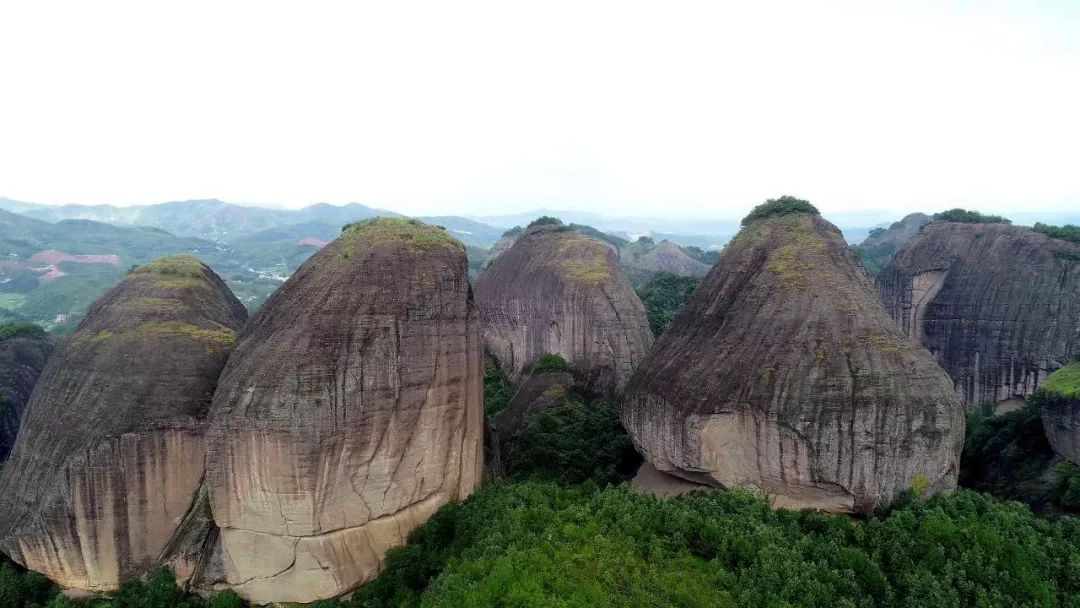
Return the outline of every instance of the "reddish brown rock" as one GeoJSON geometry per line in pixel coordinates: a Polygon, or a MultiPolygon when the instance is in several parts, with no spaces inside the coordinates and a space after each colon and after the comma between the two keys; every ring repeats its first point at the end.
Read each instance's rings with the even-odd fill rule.
{"type": "Polygon", "coordinates": [[[27,407],[18,438],[0,484],[0,548],[18,562],[47,575],[63,587],[97,592],[115,589],[123,581],[144,575],[156,566],[158,558],[188,510],[204,473],[204,422],[218,377],[247,313],[218,276],[193,257],[176,255],[138,268],[94,304],[73,335],[49,361],[27,407]]]}
{"type": "MultiPolygon", "coordinates": [[[[777,505],[866,514],[910,487],[925,493],[954,489],[964,433],[964,415],[947,376],[923,349],[911,343],[888,316],[856,258],[837,228],[814,213],[766,216],[749,222],[722,254],[720,260],[629,382],[622,421],[647,462],[661,473],[717,488],[749,487],[769,493],[777,505]]],[[[662,492],[685,490],[664,482],[662,492]]],[[[658,485],[642,479],[643,488],[658,485]]]]}
{"type": "Polygon", "coordinates": [[[245,328],[221,378],[213,404],[208,456],[208,486],[214,519],[221,535],[202,586],[227,585],[254,602],[306,602],[343,595],[377,576],[387,550],[405,542],[407,534],[445,504],[468,496],[481,481],[483,453],[482,352],[479,325],[472,301],[464,247],[440,229],[409,220],[385,218],[356,224],[308,260],[267,302],[245,328]]]}
{"type": "Polygon", "coordinates": [[[1055,370],[1067,364],[1080,350],[1080,245],[1054,239],[1024,227],[1001,224],[974,224],[936,221],[928,225],[895,256],[876,281],[888,312],[911,338],[926,347],[952,377],[956,390],[969,406],[1027,397],[1055,370]]]}
{"type": "Polygon", "coordinates": [[[54,348],[54,342],[45,335],[43,331],[32,326],[9,337],[2,337],[3,326],[0,326],[0,464],[6,460],[15,441],[23,412],[39,377],[54,348]]]}
{"type": "Polygon", "coordinates": [[[479,277],[476,283],[476,296],[482,322],[486,349],[497,359],[502,370],[516,383],[521,382],[530,366],[544,353],[560,354],[569,364],[570,370],[589,390],[611,394],[619,392],[649,349],[652,337],[643,305],[619,265],[617,254],[610,245],[560,225],[538,225],[531,227],[479,277]]]}

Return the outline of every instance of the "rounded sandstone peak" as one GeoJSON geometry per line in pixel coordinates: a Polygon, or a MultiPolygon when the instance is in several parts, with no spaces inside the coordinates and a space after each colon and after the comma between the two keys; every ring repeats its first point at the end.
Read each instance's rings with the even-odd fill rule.
{"type": "MultiPolygon", "coordinates": [[[[927,348],[951,376],[956,390],[969,407],[1026,397],[1036,391],[1042,380],[1080,352],[1080,244],[1059,240],[1032,229],[999,222],[943,221],[939,219],[923,227],[920,233],[899,250],[877,278],[877,287],[888,311],[909,338],[927,348]]],[[[954,211],[939,216],[964,218],[979,213],[954,211]]]]}
{"type": "Polygon", "coordinates": [[[483,457],[482,354],[478,323],[470,292],[464,248],[443,230],[413,220],[384,218],[353,225],[301,266],[263,306],[243,330],[215,393],[210,424],[207,479],[212,513],[221,535],[206,578],[195,583],[207,587],[226,585],[253,602],[307,602],[341,596],[374,578],[382,569],[385,551],[406,541],[407,534],[445,504],[468,496],[480,483],[483,457]]]}
{"type": "Polygon", "coordinates": [[[1050,443],[1056,453],[1074,463],[1080,464],[1080,359],[1062,368],[1047,377],[1038,402],[1045,432],[1050,443]]]}
{"type": "Polygon", "coordinates": [[[247,313],[218,276],[192,256],[171,256],[134,269],[95,303],[71,337],[59,347],[44,370],[28,404],[18,438],[0,484],[0,548],[30,569],[44,573],[64,587],[97,592],[115,589],[122,582],[148,573],[189,508],[204,471],[203,424],[216,382],[247,313]]]}
{"type": "Polygon", "coordinates": [[[621,390],[650,347],[652,339],[644,307],[618,263],[618,255],[612,246],[560,224],[555,221],[532,225],[480,275],[475,287],[487,351],[495,357],[501,369],[516,383],[521,382],[534,362],[545,353],[559,354],[570,364],[570,370],[586,387],[601,393],[614,394],[621,390]]]}
{"type": "Polygon", "coordinates": [[[632,378],[622,413],[624,425],[649,464],[662,473],[718,488],[749,487],[772,495],[776,505],[866,514],[909,488],[921,493],[954,490],[964,431],[963,412],[946,376],[925,351],[909,342],[886,314],[862,268],[836,227],[804,208],[792,212],[757,214],[740,232],[632,378]]]}

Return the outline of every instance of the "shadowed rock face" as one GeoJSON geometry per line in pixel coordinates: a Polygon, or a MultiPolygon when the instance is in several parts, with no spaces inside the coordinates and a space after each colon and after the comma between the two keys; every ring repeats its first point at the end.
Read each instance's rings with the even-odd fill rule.
{"type": "Polygon", "coordinates": [[[630,381],[622,414],[624,424],[639,450],[657,471],[719,488],[750,487],[773,494],[777,505],[866,514],[910,487],[926,491],[953,490],[964,432],[963,412],[947,377],[924,350],[910,343],[886,314],[868,279],[837,228],[816,216],[802,213],[758,220],[743,229],[630,381]]]}
{"type": "Polygon", "coordinates": [[[549,372],[529,376],[522,384],[505,409],[498,413],[491,421],[492,429],[497,439],[501,464],[513,463],[513,456],[510,452],[511,443],[516,434],[535,416],[560,404],[573,388],[574,384],[573,376],[564,372],[549,372]]]}
{"type": "Polygon", "coordinates": [[[476,296],[483,326],[485,346],[513,382],[520,383],[532,363],[544,353],[559,354],[568,362],[572,373],[590,390],[611,394],[620,391],[649,349],[652,339],[644,307],[618,264],[617,254],[610,245],[561,226],[544,225],[531,227],[481,275],[476,284],[476,296]]]}
{"type": "Polygon", "coordinates": [[[208,482],[213,515],[221,536],[211,568],[222,579],[201,581],[205,585],[229,584],[241,595],[256,602],[305,602],[342,595],[377,576],[387,550],[405,542],[407,534],[445,504],[468,496],[481,481],[483,453],[482,354],[479,327],[470,292],[464,248],[442,230],[408,220],[382,219],[355,225],[305,263],[260,309],[243,331],[214,396],[208,452],[208,482]]]}
{"type": "Polygon", "coordinates": [[[1080,464],[1080,359],[1052,374],[1047,380],[1040,403],[1040,411],[1045,432],[1051,446],[1057,454],[1075,463],[1080,464]]]}
{"type": "Polygon", "coordinates": [[[906,333],[929,350],[949,374],[966,404],[973,405],[1029,396],[1051,372],[1065,365],[1080,349],[1080,247],[1021,227],[1001,224],[975,224],[935,222],[928,225],[894,257],[876,281],[887,310],[906,333]]]}
{"type": "Polygon", "coordinates": [[[922,213],[913,213],[894,223],[887,229],[874,230],[856,249],[870,277],[876,277],[899,249],[917,235],[921,228],[932,221],[932,217],[922,213]]]}
{"type": "Polygon", "coordinates": [[[176,255],[138,268],[95,303],[70,339],[51,357],[28,404],[18,438],[0,485],[0,549],[29,568],[44,573],[64,587],[92,591],[114,590],[120,582],[148,573],[189,508],[204,473],[204,422],[218,378],[247,313],[218,276],[194,258],[176,255]]]}
{"type": "Polygon", "coordinates": [[[13,337],[0,341],[0,463],[6,460],[15,442],[22,414],[40,374],[53,351],[54,345],[50,339],[42,337],[13,337]]]}

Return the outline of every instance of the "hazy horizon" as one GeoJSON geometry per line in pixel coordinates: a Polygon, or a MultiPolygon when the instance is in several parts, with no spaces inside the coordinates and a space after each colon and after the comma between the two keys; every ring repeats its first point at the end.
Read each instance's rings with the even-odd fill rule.
{"type": "Polygon", "coordinates": [[[900,5],[833,0],[824,3],[770,2],[724,6],[702,2],[655,7],[611,2],[554,2],[531,8],[492,2],[410,4],[195,2],[163,7],[132,1],[13,3],[0,7],[0,53],[20,60],[0,64],[0,80],[8,91],[0,100],[0,196],[41,204],[143,204],[208,197],[249,205],[295,208],[322,201],[337,205],[352,201],[405,214],[486,216],[548,208],[632,217],[733,218],[768,198],[788,193],[810,200],[827,215],[875,210],[897,215],[962,207],[993,213],[1036,212],[1061,213],[1080,208],[1080,112],[1080,3],[1007,1],[955,4],[911,2],[900,5]]]}

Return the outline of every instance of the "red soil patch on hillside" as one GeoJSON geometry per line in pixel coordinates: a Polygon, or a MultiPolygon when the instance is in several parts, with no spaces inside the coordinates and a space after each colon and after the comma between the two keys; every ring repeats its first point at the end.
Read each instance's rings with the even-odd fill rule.
{"type": "Polygon", "coordinates": [[[327,242],[313,237],[305,237],[298,240],[298,244],[301,245],[313,246],[319,248],[321,248],[328,244],[327,242]]]}

